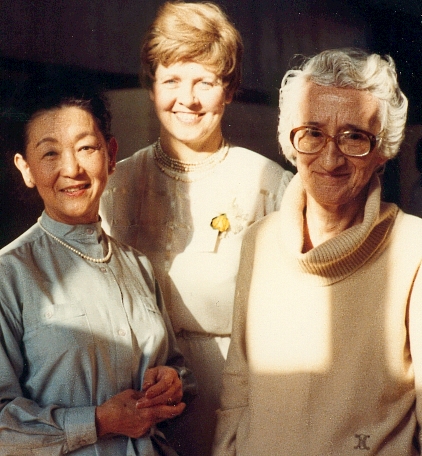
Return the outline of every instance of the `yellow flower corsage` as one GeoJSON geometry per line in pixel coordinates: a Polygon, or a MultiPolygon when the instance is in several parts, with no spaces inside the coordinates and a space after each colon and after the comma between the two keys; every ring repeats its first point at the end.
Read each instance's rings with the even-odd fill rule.
{"type": "Polygon", "coordinates": [[[228,219],[226,214],[222,214],[213,218],[210,225],[213,229],[217,230],[221,233],[225,232],[230,229],[230,224],[229,219],[228,219]]]}

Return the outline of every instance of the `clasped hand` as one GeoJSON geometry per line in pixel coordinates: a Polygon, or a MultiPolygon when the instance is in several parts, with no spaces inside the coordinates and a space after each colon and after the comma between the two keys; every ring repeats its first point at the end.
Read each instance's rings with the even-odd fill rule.
{"type": "Polygon", "coordinates": [[[116,435],[124,435],[131,438],[137,438],[147,433],[151,427],[162,421],[172,418],[182,413],[186,405],[181,401],[183,395],[182,384],[175,369],[167,366],[159,366],[146,370],[141,391],[129,389],[114,396],[96,409],[96,417],[97,437],[102,437],[116,435]]]}

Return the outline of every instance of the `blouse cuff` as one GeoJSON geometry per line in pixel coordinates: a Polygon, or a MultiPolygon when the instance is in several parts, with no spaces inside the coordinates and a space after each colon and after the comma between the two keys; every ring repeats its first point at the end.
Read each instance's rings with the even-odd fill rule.
{"type": "Polygon", "coordinates": [[[59,422],[64,430],[66,438],[68,450],[70,452],[85,446],[95,443],[97,440],[97,435],[95,421],[95,406],[85,407],[63,408],[57,409],[55,413],[57,422],[59,422]]]}

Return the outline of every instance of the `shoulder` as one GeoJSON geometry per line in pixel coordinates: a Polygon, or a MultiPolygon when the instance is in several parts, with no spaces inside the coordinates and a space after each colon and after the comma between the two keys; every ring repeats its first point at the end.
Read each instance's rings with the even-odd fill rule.
{"type": "Polygon", "coordinates": [[[45,244],[44,246],[42,239],[46,236],[36,224],[12,242],[4,247],[0,251],[0,295],[9,297],[10,300],[15,294],[16,290],[21,290],[25,287],[30,286],[32,276],[39,274],[40,261],[42,262],[45,244]]]}
{"type": "Polygon", "coordinates": [[[43,236],[43,232],[41,230],[38,226],[38,224],[34,224],[34,225],[9,244],[0,249],[0,260],[2,263],[13,257],[27,257],[34,248],[36,248],[37,241],[43,236]]]}
{"type": "MultiPolygon", "coordinates": [[[[402,229],[406,229],[414,231],[420,231],[422,227],[422,218],[410,214],[405,212],[401,209],[398,209],[397,213],[396,224],[398,228],[402,229]]],[[[422,241],[422,235],[421,238],[422,241]]]]}
{"type": "Polygon", "coordinates": [[[139,150],[130,156],[118,162],[116,168],[119,169],[125,169],[130,168],[134,164],[138,163],[144,159],[148,156],[153,154],[153,146],[152,144],[140,150],[139,150]]]}
{"type": "Polygon", "coordinates": [[[275,238],[279,236],[280,231],[281,215],[281,211],[274,211],[254,223],[248,228],[244,238],[244,243],[250,245],[257,243],[262,243],[271,245],[275,238]]]}
{"type": "Polygon", "coordinates": [[[399,208],[395,222],[393,231],[393,235],[406,239],[406,242],[411,243],[416,246],[417,245],[422,247],[422,218],[406,213],[399,208]]]}
{"type": "Polygon", "coordinates": [[[260,169],[264,169],[267,168],[272,169],[276,172],[281,172],[285,171],[279,164],[272,160],[252,150],[243,147],[232,145],[230,149],[228,157],[231,160],[239,163],[243,163],[247,165],[254,165],[259,166],[260,169]]]}
{"type": "MultiPolygon", "coordinates": [[[[380,252],[387,253],[395,260],[391,263],[391,268],[394,268],[397,273],[401,274],[405,271],[413,270],[415,268],[419,269],[419,267],[422,262],[422,219],[406,213],[400,209],[393,203],[387,203],[381,202],[381,214],[390,211],[393,206],[396,210],[394,220],[390,225],[380,252]]],[[[384,221],[389,224],[388,218],[384,221]]]]}
{"type": "Polygon", "coordinates": [[[153,146],[151,145],[136,152],[132,155],[122,160],[117,163],[115,171],[110,177],[108,187],[118,184],[123,180],[126,180],[128,177],[133,176],[141,172],[144,166],[149,160],[153,160],[153,146]]]}
{"type": "Polygon", "coordinates": [[[261,182],[265,187],[274,188],[285,187],[289,183],[293,176],[293,174],[274,161],[256,152],[237,146],[231,146],[226,161],[226,166],[230,168],[230,173],[244,179],[252,182],[257,181],[261,182]]]}

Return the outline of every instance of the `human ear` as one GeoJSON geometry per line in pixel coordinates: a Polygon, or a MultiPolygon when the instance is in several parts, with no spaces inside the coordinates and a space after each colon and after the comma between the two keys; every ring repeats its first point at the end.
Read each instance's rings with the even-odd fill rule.
{"type": "Polygon", "coordinates": [[[21,154],[17,153],[14,157],[14,163],[21,173],[26,186],[30,188],[34,188],[35,186],[34,180],[30,169],[29,165],[25,159],[21,154]]]}
{"type": "Polygon", "coordinates": [[[155,98],[153,88],[152,88],[148,90],[150,100],[153,102],[155,101],[155,98]]]}
{"type": "Polygon", "coordinates": [[[379,155],[379,164],[380,166],[384,166],[389,159],[383,156],[379,155]]]}
{"type": "Polygon", "coordinates": [[[380,155],[378,155],[378,165],[375,170],[375,174],[376,173],[380,176],[385,173],[386,164],[389,159],[380,155]]]}
{"type": "Polygon", "coordinates": [[[118,150],[118,145],[117,141],[115,137],[113,137],[109,140],[108,145],[109,165],[108,172],[110,176],[113,172],[114,172],[116,164],[116,158],[118,150]]]}
{"type": "Polygon", "coordinates": [[[234,94],[232,93],[230,93],[226,92],[225,99],[225,100],[224,104],[227,105],[231,103],[233,99],[234,94]]]}

